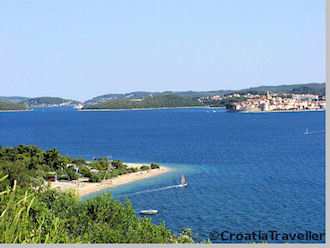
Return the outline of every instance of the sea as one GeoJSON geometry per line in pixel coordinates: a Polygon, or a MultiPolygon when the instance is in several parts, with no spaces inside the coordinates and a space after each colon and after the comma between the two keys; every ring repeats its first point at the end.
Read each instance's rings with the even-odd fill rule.
{"type": "MultiPolygon", "coordinates": [[[[111,192],[113,197],[121,201],[130,200],[137,213],[144,209],[157,209],[160,213],[150,217],[154,223],[163,223],[177,235],[185,228],[191,228],[195,241],[228,242],[256,242],[247,240],[225,240],[229,233],[240,234],[248,234],[254,232],[304,233],[308,231],[318,233],[325,233],[325,112],[242,113],[231,113],[219,108],[191,108],[109,111],[78,111],[67,108],[53,108],[22,112],[0,112],[0,146],[15,146],[21,144],[33,144],[45,149],[56,148],[62,153],[77,158],[92,159],[103,157],[131,162],[156,163],[172,168],[170,173],[89,195],[81,200],[89,199],[105,192],[111,192]],[[185,175],[189,184],[186,188],[169,187],[179,183],[180,175],[185,175]]],[[[266,242],[312,242],[318,243],[324,241],[292,240],[269,240],[266,242]]]]}

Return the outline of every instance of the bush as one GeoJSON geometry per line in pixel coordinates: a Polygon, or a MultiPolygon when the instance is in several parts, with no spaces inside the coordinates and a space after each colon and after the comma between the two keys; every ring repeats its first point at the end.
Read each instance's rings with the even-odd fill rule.
{"type": "Polygon", "coordinates": [[[150,168],[150,167],[146,165],[144,165],[140,167],[140,170],[144,170],[143,171],[151,169],[150,168]]]}
{"type": "Polygon", "coordinates": [[[151,169],[158,169],[161,167],[157,164],[153,163],[151,163],[151,167],[150,165],[151,169]]]}
{"type": "Polygon", "coordinates": [[[123,164],[123,162],[119,160],[113,160],[111,163],[112,167],[116,169],[127,169],[127,165],[123,164]]]}
{"type": "Polygon", "coordinates": [[[58,176],[57,179],[60,180],[69,180],[69,176],[66,174],[62,174],[58,176]]]}
{"type": "Polygon", "coordinates": [[[133,173],[138,172],[138,168],[134,167],[131,167],[127,168],[127,170],[128,173],[133,173]]]}
{"type": "Polygon", "coordinates": [[[102,179],[100,175],[98,174],[92,174],[89,179],[89,182],[93,182],[94,183],[103,181],[102,180],[102,179]]]}
{"type": "Polygon", "coordinates": [[[69,178],[69,180],[76,180],[80,177],[79,176],[73,169],[69,168],[68,167],[65,171],[67,174],[69,178]]]}
{"type": "Polygon", "coordinates": [[[91,177],[92,175],[92,173],[91,173],[89,168],[86,166],[81,166],[79,169],[80,174],[82,174],[82,176],[87,177],[91,177]]]}

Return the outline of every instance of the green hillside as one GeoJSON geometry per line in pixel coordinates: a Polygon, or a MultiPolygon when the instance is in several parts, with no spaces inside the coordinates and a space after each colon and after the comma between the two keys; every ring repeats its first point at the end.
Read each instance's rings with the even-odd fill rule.
{"type": "Polygon", "coordinates": [[[23,103],[17,103],[6,101],[0,101],[0,111],[3,110],[23,110],[27,109],[27,106],[23,103]]]}
{"type": "Polygon", "coordinates": [[[85,106],[84,109],[123,109],[144,108],[150,108],[173,107],[180,107],[199,106],[203,106],[197,99],[197,98],[177,96],[178,95],[160,95],[158,96],[148,96],[141,99],[124,99],[108,101],[95,104],[90,104],[85,106]]]}
{"type": "Polygon", "coordinates": [[[263,86],[253,87],[236,91],[236,92],[243,93],[264,93],[268,91],[276,93],[282,93],[303,94],[315,94],[324,96],[325,94],[325,83],[310,83],[306,84],[296,84],[288,85],[268,86],[263,86]]]}

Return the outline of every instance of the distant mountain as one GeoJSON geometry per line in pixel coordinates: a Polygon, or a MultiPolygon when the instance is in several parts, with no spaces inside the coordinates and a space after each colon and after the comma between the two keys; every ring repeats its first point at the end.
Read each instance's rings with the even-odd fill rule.
{"type": "Polygon", "coordinates": [[[140,91],[127,93],[117,94],[108,94],[95,97],[89,100],[84,103],[86,105],[90,105],[102,103],[109,101],[114,101],[132,99],[142,99],[146,97],[154,96],[169,95],[173,95],[185,97],[192,97],[197,98],[207,96],[213,96],[217,95],[221,96],[229,94],[234,92],[241,93],[265,93],[266,91],[270,91],[276,93],[285,93],[308,94],[312,94],[325,95],[325,83],[309,83],[305,84],[294,84],[290,85],[268,86],[262,86],[254,87],[238,90],[225,90],[203,91],[174,91],[154,92],[140,91]]]}
{"type": "Polygon", "coordinates": [[[133,92],[129,93],[125,93],[113,94],[108,94],[95,97],[83,103],[88,105],[93,104],[101,103],[103,102],[115,100],[130,99],[141,99],[147,96],[159,95],[161,93],[157,92],[133,92]]]}
{"type": "Polygon", "coordinates": [[[175,91],[153,92],[147,92],[143,91],[139,92],[134,92],[118,94],[108,94],[95,97],[85,102],[84,104],[88,105],[101,103],[105,102],[110,101],[133,99],[142,99],[146,97],[152,97],[166,95],[174,95],[184,97],[192,97],[196,98],[204,96],[222,95],[220,96],[222,96],[231,92],[233,92],[229,90],[218,90],[214,91],[175,91]]]}
{"type": "Polygon", "coordinates": [[[324,96],[325,94],[325,83],[309,83],[307,84],[296,84],[288,85],[268,86],[263,86],[253,87],[245,89],[235,91],[235,92],[242,93],[264,93],[268,91],[276,93],[282,93],[303,94],[316,94],[324,96]]]}
{"type": "Polygon", "coordinates": [[[5,97],[7,96],[0,96],[0,101],[9,102],[18,103],[28,99],[28,97],[14,96],[5,97]]]}
{"type": "Polygon", "coordinates": [[[160,95],[152,96],[154,95],[149,95],[141,99],[134,99],[130,98],[122,99],[124,98],[118,99],[114,99],[106,101],[93,104],[86,104],[83,109],[122,109],[145,108],[150,108],[173,107],[179,107],[198,106],[202,106],[203,104],[199,102],[197,98],[186,96],[182,96],[170,94],[163,94],[165,95],[160,95]]]}

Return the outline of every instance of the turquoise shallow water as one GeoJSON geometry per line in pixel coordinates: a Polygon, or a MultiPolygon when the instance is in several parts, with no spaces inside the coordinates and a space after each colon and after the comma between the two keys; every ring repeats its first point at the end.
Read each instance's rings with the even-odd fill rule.
{"type": "Polygon", "coordinates": [[[284,232],[299,232],[308,230],[322,233],[325,229],[325,150],[324,131],[325,112],[279,113],[267,113],[251,114],[227,113],[220,109],[214,110],[193,108],[195,109],[171,109],[140,111],[80,112],[69,110],[53,110],[13,113],[0,113],[0,146],[10,146],[20,144],[35,144],[45,148],[55,147],[65,154],[88,159],[101,156],[109,156],[131,162],[159,162],[174,169],[172,173],[119,187],[110,191],[116,199],[123,200],[128,197],[136,210],[151,208],[159,209],[159,215],[152,217],[155,223],[163,222],[176,233],[183,227],[192,227],[196,239],[206,239],[211,231],[223,231],[248,232],[260,230],[276,230],[284,232]],[[177,183],[181,174],[185,174],[189,181],[189,187],[184,189],[175,188],[163,190],[157,190],[177,183]],[[317,133],[310,135],[303,135],[306,128],[317,133]]]}

